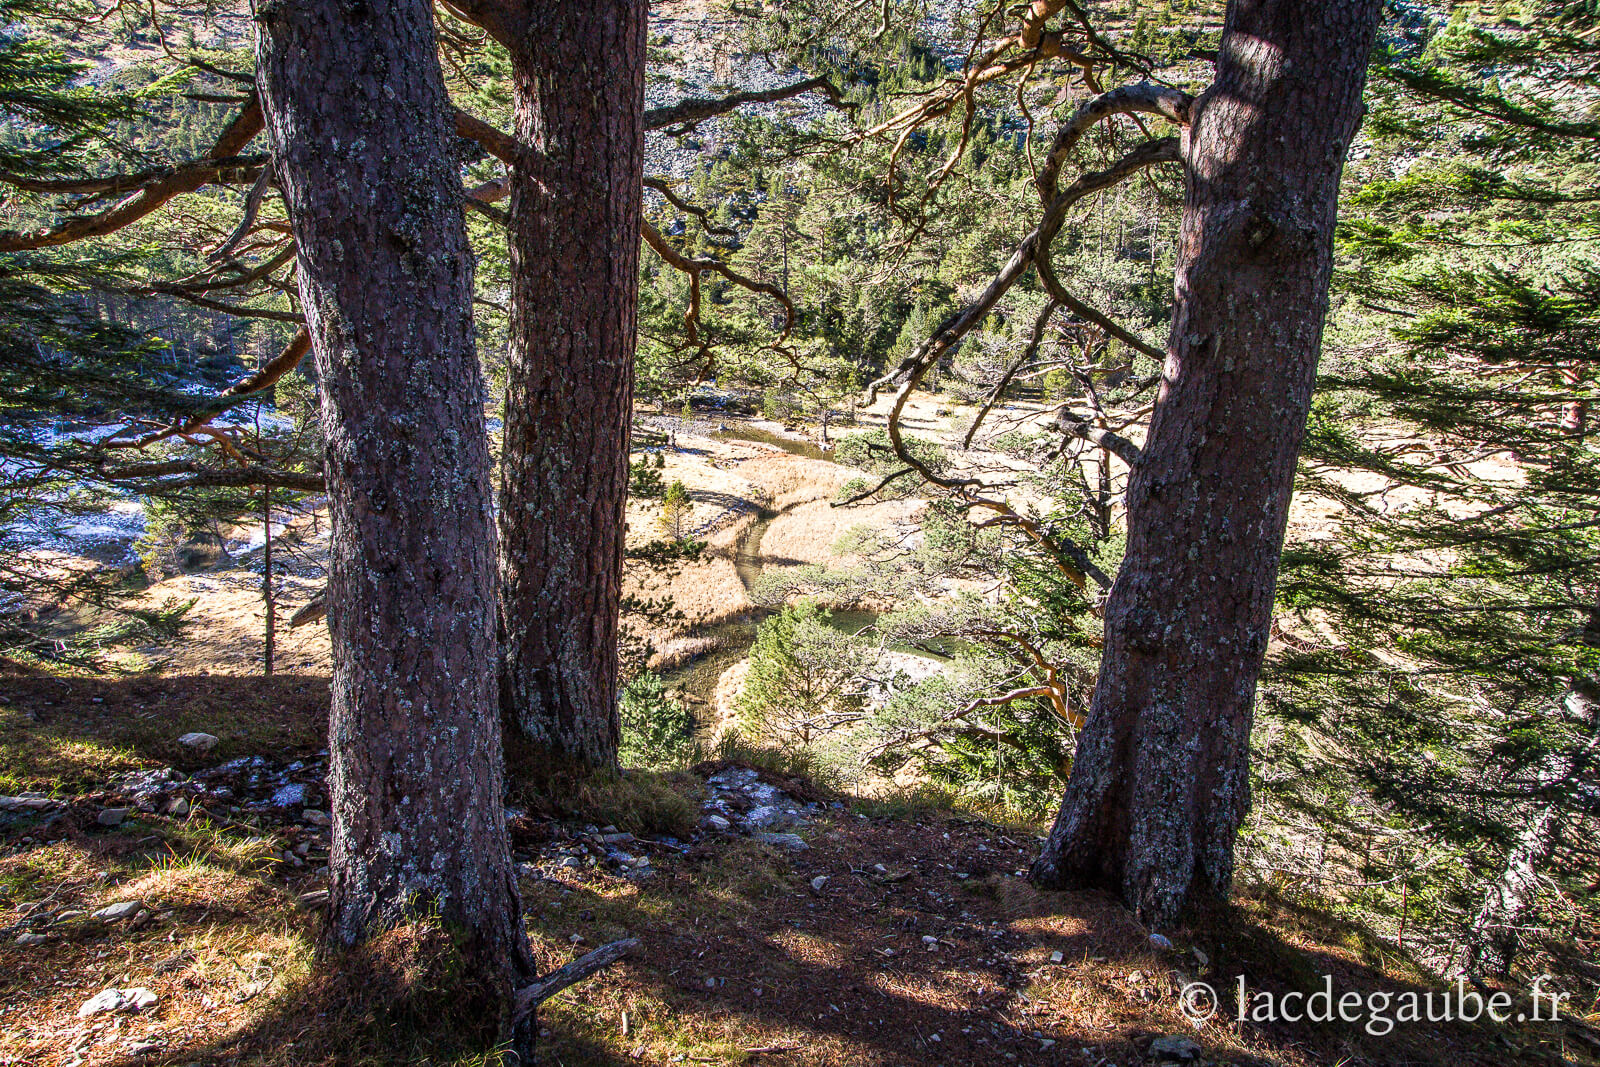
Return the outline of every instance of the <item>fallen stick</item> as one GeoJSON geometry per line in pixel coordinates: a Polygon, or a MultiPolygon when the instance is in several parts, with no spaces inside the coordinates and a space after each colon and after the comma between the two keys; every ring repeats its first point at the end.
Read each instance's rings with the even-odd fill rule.
{"type": "Polygon", "coordinates": [[[630,938],[606,944],[567,964],[532,984],[516,992],[512,1021],[521,1019],[557,993],[587,978],[620,959],[639,943],[637,939],[630,938]]]}

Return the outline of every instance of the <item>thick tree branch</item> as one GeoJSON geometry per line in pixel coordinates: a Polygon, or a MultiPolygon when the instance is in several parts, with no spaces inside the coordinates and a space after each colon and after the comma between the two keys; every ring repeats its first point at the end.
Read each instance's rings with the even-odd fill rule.
{"type": "Polygon", "coordinates": [[[99,469],[96,474],[108,482],[139,493],[155,493],[187,488],[269,486],[307,492],[321,492],[326,489],[322,475],[289,471],[258,465],[218,468],[187,460],[175,460],[164,462],[126,465],[99,469]]]}
{"type": "Polygon", "coordinates": [[[1036,179],[1042,200],[1047,203],[1054,197],[1062,166],[1067,156],[1087,131],[1100,121],[1113,115],[1143,113],[1161,116],[1181,126],[1189,125],[1193,96],[1181,91],[1147,82],[1117,88],[1102,94],[1080,106],[1059,129],[1036,179]]]}
{"type": "Polygon", "coordinates": [[[263,115],[258,98],[253,97],[228,124],[205,157],[193,164],[175,169],[142,185],[138,190],[106,210],[92,215],[70,217],[54,226],[34,231],[0,232],[0,252],[10,252],[65,245],[85,238],[114,232],[144,217],[177,196],[194,191],[224,175],[230,168],[238,168],[241,176],[264,163],[264,158],[242,158],[238,155],[263,127],[263,115]]]}
{"type": "Polygon", "coordinates": [[[752,292],[767,295],[780,303],[785,312],[785,321],[780,341],[787,337],[794,325],[795,313],[793,305],[787,294],[779,287],[749,278],[716,259],[688,257],[672,248],[655,228],[641,219],[641,234],[646,244],[671,266],[689,275],[691,284],[690,306],[685,315],[685,323],[691,344],[697,341],[700,304],[700,275],[707,271],[717,274],[752,292]]]}
{"type": "Polygon", "coordinates": [[[514,166],[522,154],[515,138],[490,124],[456,107],[453,114],[455,131],[459,136],[477,143],[507,166],[514,166]]]}
{"type": "Polygon", "coordinates": [[[670,105],[646,110],[644,120],[646,130],[657,130],[672,126],[689,126],[732,111],[747,104],[770,103],[815,91],[825,95],[833,106],[843,109],[851,109],[840,91],[828,78],[820,76],[786,86],[768,90],[737,92],[721,98],[688,98],[670,105]]]}
{"type": "Polygon", "coordinates": [[[273,385],[298,365],[311,348],[309,333],[303,326],[281,353],[252,374],[236,382],[216,397],[217,408],[213,411],[130,441],[118,441],[116,435],[102,443],[109,448],[143,448],[175,436],[192,433],[206,425],[229,406],[227,400],[263,391],[273,385]]]}
{"type": "Polygon", "coordinates": [[[707,234],[723,237],[737,237],[737,231],[731,228],[721,226],[711,221],[709,211],[690,202],[677,195],[666,180],[647,176],[643,181],[644,187],[658,192],[673,206],[699,219],[707,234]]]}
{"type": "Polygon", "coordinates": [[[1108,451],[1130,467],[1136,466],[1142,458],[1141,450],[1130,440],[1108,429],[1094,426],[1090,421],[1072,410],[1069,406],[1062,405],[1052,426],[1064,434],[1082,439],[1097,447],[1108,451]]]}

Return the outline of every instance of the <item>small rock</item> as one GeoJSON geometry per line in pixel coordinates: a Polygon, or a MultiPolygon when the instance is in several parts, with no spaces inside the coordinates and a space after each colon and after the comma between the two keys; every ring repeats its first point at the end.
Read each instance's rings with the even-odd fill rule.
{"type": "Polygon", "coordinates": [[[938,938],[932,935],[924,935],[921,940],[926,951],[935,952],[938,950],[938,938]]]}
{"type": "Polygon", "coordinates": [[[116,827],[122,824],[130,812],[130,808],[121,807],[117,808],[107,808],[102,810],[96,818],[99,825],[110,827],[116,827]]]}
{"type": "Polygon", "coordinates": [[[562,859],[560,866],[569,869],[579,869],[582,865],[581,860],[574,856],[569,856],[562,859]]]}
{"type": "Polygon", "coordinates": [[[762,843],[797,851],[807,850],[810,846],[795,833],[782,833],[760,832],[752,835],[752,839],[762,843]]]}
{"type": "Polygon", "coordinates": [[[304,809],[302,813],[302,820],[309,825],[325,828],[331,827],[332,822],[331,817],[328,813],[315,809],[304,809]]]}
{"type": "Polygon", "coordinates": [[[81,1018],[87,1018],[101,1013],[127,1011],[142,1011],[156,1004],[158,998],[152,991],[141,987],[124,989],[112,988],[103,991],[84,1003],[79,1009],[77,1014],[81,1018]]]}
{"type": "Polygon", "coordinates": [[[162,1051],[165,1046],[158,1042],[152,1041],[139,1041],[127,1047],[127,1054],[136,1057],[142,1057],[154,1055],[162,1051]]]}
{"type": "Polygon", "coordinates": [[[92,913],[91,917],[106,922],[112,922],[135,917],[144,905],[137,901],[123,901],[111,904],[92,913]]]}
{"type": "Polygon", "coordinates": [[[1197,1043],[1187,1038],[1176,1036],[1160,1036],[1153,1040],[1148,1050],[1149,1058],[1172,1062],[1188,1062],[1196,1059],[1202,1051],[1197,1043]]]}
{"type": "Polygon", "coordinates": [[[0,811],[37,811],[56,806],[57,802],[49,798],[38,795],[25,795],[21,796],[0,796],[0,811]]]}
{"type": "Polygon", "coordinates": [[[1173,944],[1168,938],[1161,934],[1157,933],[1152,933],[1149,938],[1149,943],[1156,948],[1165,951],[1171,951],[1173,948],[1173,944]]]}
{"type": "Polygon", "coordinates": [[[819,875],[810,880],[810,888],[813,893],[820,895],[825,885],[829,879],[827,875],[819,875]]]}
{"type": "Polygon", "coordinates": [[[1209,956],[1197,947],[1192,947],[1191,952],[1199,964],[1204,967],[1209,965],[1209,956]]]}
{"type": "Polygon", "coordinates": [[[633,834],[612,831],[610,832],[603,832],[600,836],[601,841],[607,845],[622,845],[632,843],[635,839],[633,834]]]}
{"type": "Polygon", "coordinates": [[[167,802],[164,809],[166,814],[173,816],[180,817],[189,814],[191,809],[189,801],[183,797],[175,797],[167,802]]]}
{"type": "Polygon", "coordinates": [[[731,829],[731,824],[728,819],[716,814],[705,817],[704,824],[710,829],[717,832],[725,832],[731,829]]]}
{"type": "Polygon", "coordinates": [[[219,743],[219,737],[203,732],[189,732],[178,738],[178,743],[202,753],[210,750],[219,743]]]}
{"type": "Polygon", "coordinates": [[[17,938],[15,943],[19,946],[31,946],[45,943],[47,939],[45,935],[33,933],[22,933],[17,938]]]}
{"type": "Polygon", "coordinates": [[[1061,964],[1064,959],[1063,953],[1059,951],[1053,951],[1050,956],[1050,963],[1061,964]]]}

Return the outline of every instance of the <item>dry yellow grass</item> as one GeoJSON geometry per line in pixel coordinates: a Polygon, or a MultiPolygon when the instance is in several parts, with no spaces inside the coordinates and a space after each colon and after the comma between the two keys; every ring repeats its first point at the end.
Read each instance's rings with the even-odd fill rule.
{"type": "Polygon", "coordinates": [[[883,529],[908,520],[926,505],[926,500],[911,499],[842,508],[833,508],[825,498],[797,505],[774,519],[762,539],[760,551],[767,568],[778,569],[814,563],[838,565],[846,561],[834,552],[842,535],[858,526],[883,529]]]}

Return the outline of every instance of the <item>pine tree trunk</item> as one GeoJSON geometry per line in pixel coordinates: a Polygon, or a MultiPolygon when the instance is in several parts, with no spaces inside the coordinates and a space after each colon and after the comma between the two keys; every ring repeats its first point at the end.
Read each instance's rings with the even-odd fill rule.
{"type": "Polygon", "coordinates": [[[505,1025],[514,982],[532,973],[504,818],[500,733],[495,701],[494,572],[489,458],[471,316],[472,260],[464,232],[455,142],[437,56],[431,5],[424,0],[362,5],[335,0],[257,1],[257,72],[279,177],[298,244],[298,278],[319,375],[332,538],[327,610],[333,657],[329,784],[333,820],[329,937],[350,945],[395,924],[433,913],[459,932],[471,975],[497,989],[505,1025]]]}
{"type": "Polygon", "coordinates": [[[506,719],[530,741],[532,756],[524,770],[546,786],[617,766],[617,642],[632,397],[642,186],[646,3],[642,0],[600,0],[582,4],[522,4],[519,42],[512,46],[516,136],[526,155],[514,170],[511,201],[511,335],[499,519],[502,708],[506,719]]]}
{"type": "Polygon", "coordinates": [[[273,567],[271,519],[271,488],[264,488],[262,492],[262,513],[264,528],[262,591],[264,605],[264,618],[263,675],[269,676],[273,675],[275,652],[275,601],[273,585],[273,567]]]}
{"type": "Polygon", "coordinates": [[[1248,760],[1255,685],[1268,640],[1274,589],[1299,448],[1308,414],[1327,301],[1339,180],[1348,145],[1359,124],[1366,66],[1381,5],[1378,1],[1235,0],[1229,4],[1214,85],[1197,101],[1186,151],[1187,191],[1176,270],[1176,304],[1162,386],[1141,461],[1129,477],[1127,553],[1106,608],[1102,667],[1060,814],[1032,873],[1037,884],[1052,888],[1099,886],[1118,894],[1147,921],[1162,922],[1225,898],[1232,880],[1234,836],[1250,804],[1248,760]]]}

